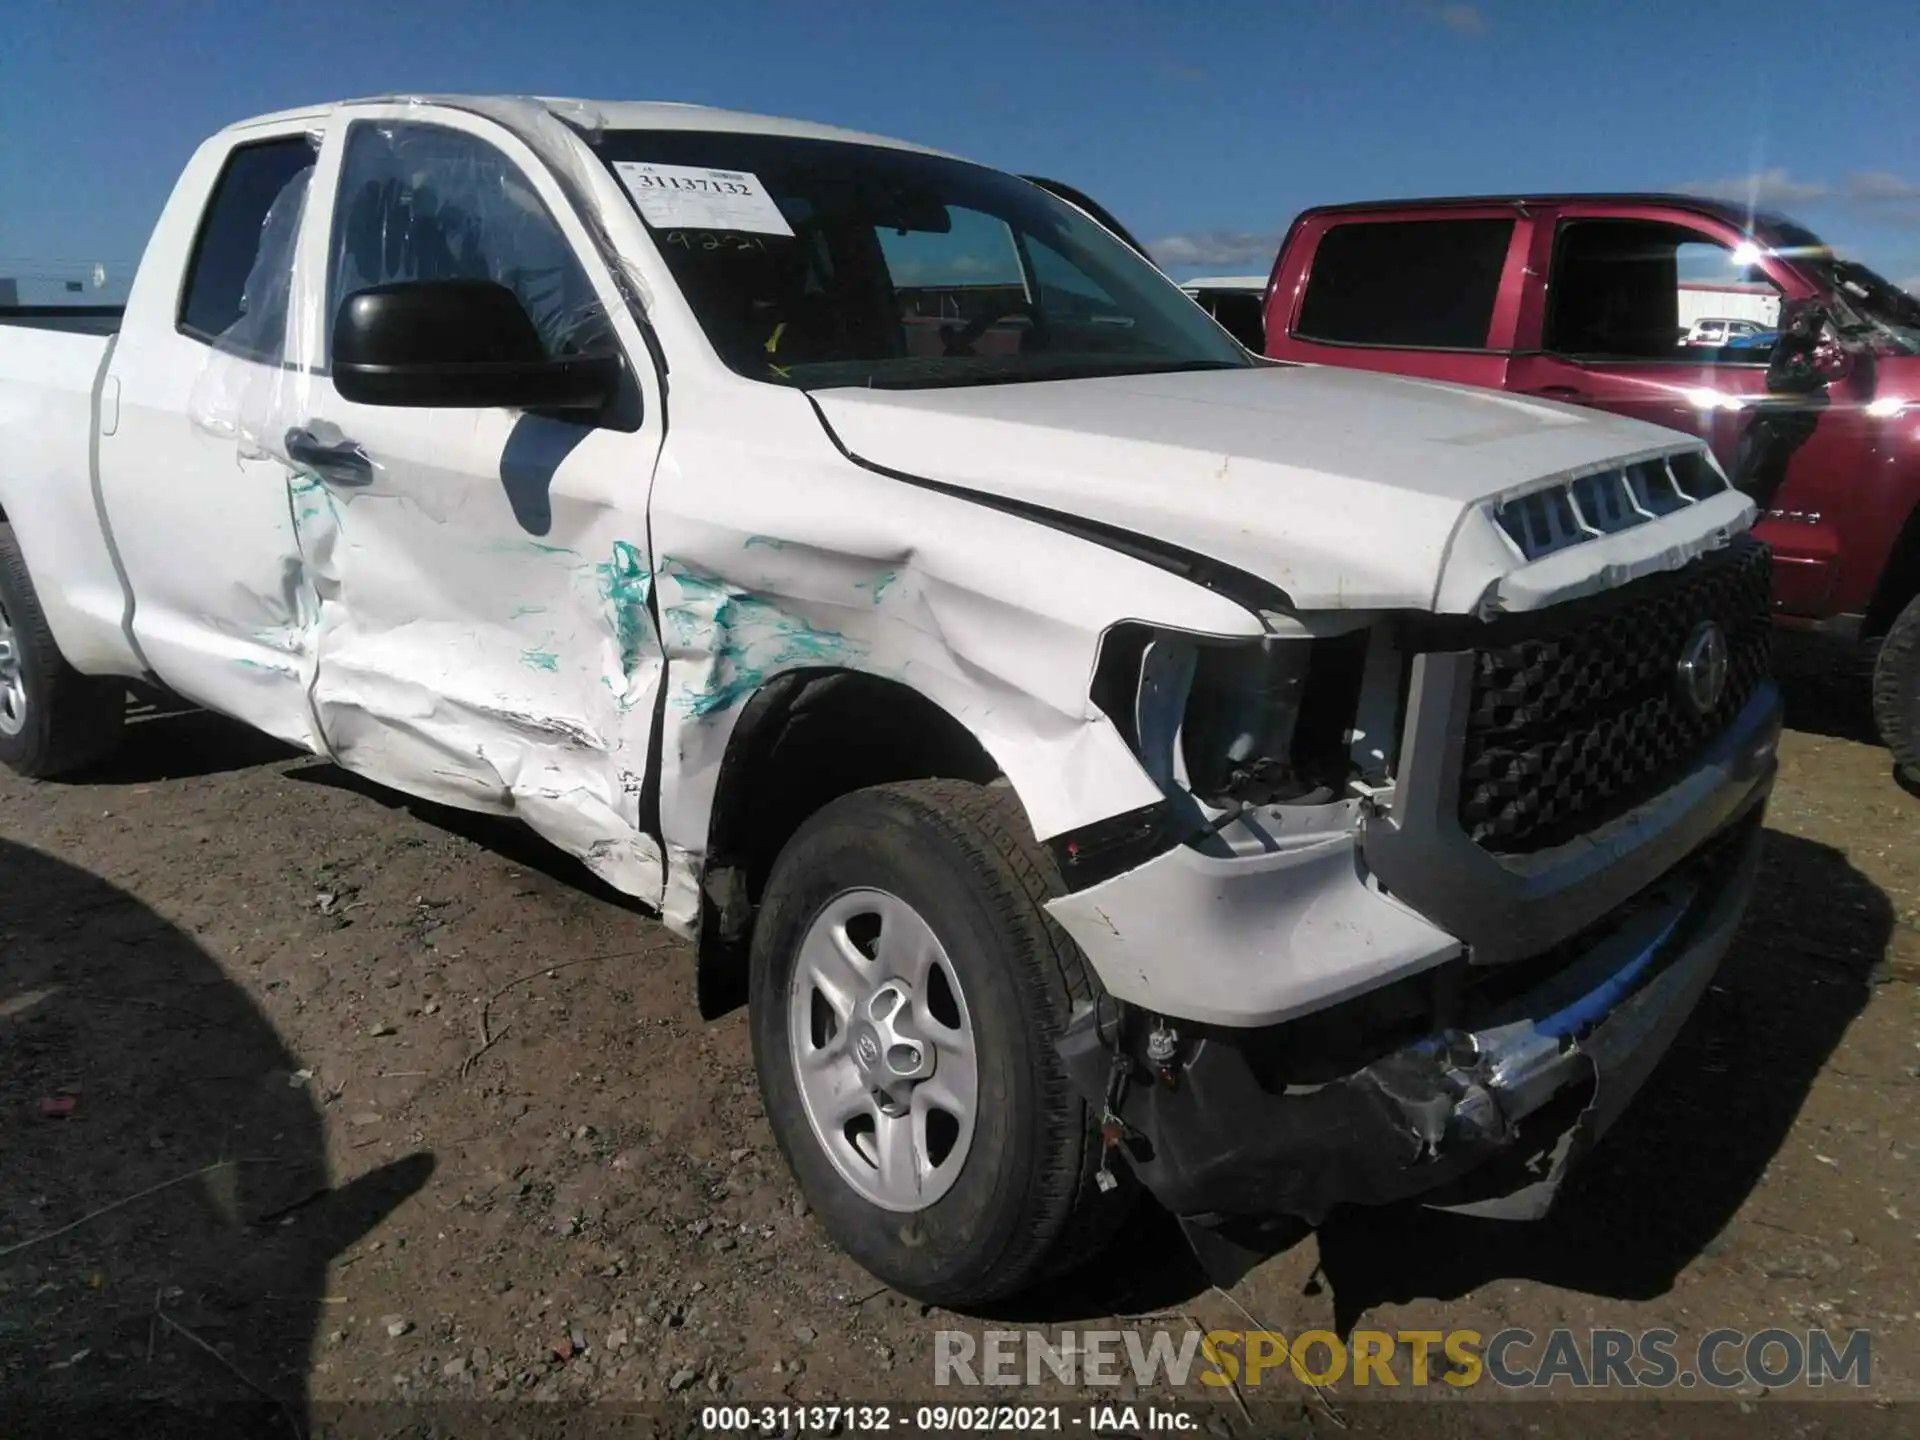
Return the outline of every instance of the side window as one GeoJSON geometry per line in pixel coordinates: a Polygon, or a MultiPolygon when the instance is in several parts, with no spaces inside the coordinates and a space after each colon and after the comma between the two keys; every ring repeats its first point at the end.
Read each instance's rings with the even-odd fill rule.
{"type": "Polygon", "coordinates": [[[1123,323],[1127,317],[1115,313],[1117,303],[1100,284],[1050,246],[1036,239],[1029,239],[1028,252],[1043,305],[1050,318],[1074,318],[1091,322],[1103,316],[1111,323],[1123,323]]]}
{"type": "Polygon", "coordinates": [[[1148,353],[1156,342],[1149,326],[1138,326],[1132,310],[1059,250],[1037,236],[1026,236],[1025,249],[1033,272],[1039,311],[1051,349],[1082,354],[1124,355],[1148,353]]]}
{"type": "Polygon", "coordinates": [[[1486,349],[1499,285],[1515,225],[1511,219],[1484,218],[1344,223],[1323,232],[1312,260],[1305,296],[1293,333],[1300,338],[1342,344],[1410,348],[1472,350],[1486,349]]]}
{"type": "Polygon", "coordinates": [[[1689,227],[1656,221],[1594,219],[1563,221],[1556,238],[1543,343],[1549,352],[1585,359],[1684,361],[1688,363],[1766,363],[1779,317],[1781,293],[1757,268],[1743,262],[1733,249],[1689,227]]]}
{"type": "Polygon", "coordinates": [[[325,324],[330,346],[334,318],[346,297],[366,287],[405,280],[489,279],[514,291],[552,356],[607,354],[615,344],[605,311],[573,249],[522,172],[493,146],[464,132],[422,124],[362,120],[350,127],[334,215],[325,324]]]}
{"type": "Polygon", "coordinates": [[[1011,230],[1003,220],[963,207],[947,206],[948,229],[941,231],[876,227],[875,233],[893,290],[907,354],[937,356],[943,353],[940,327],[974,325],[984,331],[976,349],[989,353],[1016,350],[1028,300],[1021,260],[1011,230]]]}
{"type": "Polygon", "coordinates": [[[1257,354],[1264,351],[1264,298],[1260,293],[1222,292],[1212,297],[1207,307],[1216,320],[1245,347],[1257,354]]]}
{"type": "Polygon", "coordinates": [[[293,257],[307,188],[316,157],[313,146],[304,135],[238,147],[231,154],[210,196],[189,260],[177,321],[183,333],[246,357],[276,363],[282,358],[293,257]]]}

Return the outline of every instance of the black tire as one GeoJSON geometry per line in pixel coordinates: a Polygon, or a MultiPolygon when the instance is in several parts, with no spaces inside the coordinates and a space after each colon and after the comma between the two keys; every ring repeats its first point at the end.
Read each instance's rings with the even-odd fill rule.
{"type": "Polygon", "coordinates": [[[50,778],[80,770],[107,756],[118,744],[124,727],[127,693],[124,681],[81,676],[60,654],[40,606],[24,560],[9,525],[0,525],[0,618],[12,635],[24,694],[23,722],[13,732],[0,723],[0,764],[29,778],[50,778]]]}
{"type": "Polygon", "coordinates": [[[1920,785],[1920,597],[1914,598],[1899,615],[1882,642],[1875,662],[1872,684],[1873,711],[1877,729],[1907,781],[1920,785]]]}
{"type": "Polygon", "coordinates": [[[942,1305],[976,1305],[1006,1298],[1091,1257],[1124,1218],[1134,1191],[1130,1183],[1102,1193],[1095,1181],[1101,1150],[1097,1124],[1068,1081],[1054,1046],[1075,1002],[1092,999],[1095,983],[1080,951],[1041,906],[1060,886],[1051,857],[1035,841],[1013,792],[947,779],[889,784],[848,794],[813,815],[786,845],[773,870],[756,920],[751,957],[751,1031],[760,1087],[773,1132],[806,1198],[834,1240],[877,1278],[915,1298],[942,1305]],[[911,905],[941,938],[973,1014],[980,1102],[970,1151],[951,1190],[925,1209],[903,1214],[873,1205],[842,1178],[814,1135],[800,1097],[787,1025],[787,997],[801,940],[825,903],[850,888],[882,889],[911,905]]]}

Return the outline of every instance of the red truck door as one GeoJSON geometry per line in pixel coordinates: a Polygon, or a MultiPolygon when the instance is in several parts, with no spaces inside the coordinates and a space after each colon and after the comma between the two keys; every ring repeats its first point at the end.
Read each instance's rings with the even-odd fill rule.
{"type": "Polygon", "coordinates": [[[1520,310],[1517,348],[1507,380],[1515,391],[1601,408],[1698,435],[1707,441],[1731,475],[1739,468],[1742,441],[1762,411],[1793,432],[1793,442],[1753,488],[1764,515],[1756,531],[1775,547],[1775,607],[1791,614],[1824,615],[1837,571],[1840,518],[1834,511],[1832,484],[1864,450],[1845,378],[1819,395],[1784,401],[1767,394],[1770,345],[1712,346],[1686,343],[1697,319],[1776,321],[1782,302],[1816,297],[1810,283],[1723,222],[1665,206],[1569,204],[1542,218],[1533,236],[1529,272],[1545,282],[1528,286],[1520,310]]]}
{"type": "Polygon", "coordinates": [[[1531,223],[1517,205],[1497,203],[1415,211],[1313,212],[1297,223],[1282,252],[1266,315],[1266,353],[1272,357],[1500,388],[1507,383],[1508,355],[1523,292],[1531,223]]]}

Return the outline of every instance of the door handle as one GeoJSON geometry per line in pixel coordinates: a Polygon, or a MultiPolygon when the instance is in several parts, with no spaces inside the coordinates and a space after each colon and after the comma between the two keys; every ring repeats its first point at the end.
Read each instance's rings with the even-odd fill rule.
{"type": "Polygon", "coordinates": [[[324,482],[345,487],[361,488],[373,482],[374,466],[358,442],[344,439],[336,442],[322,441],[304,426],[288,429],[285,438],[286,453],[292,462],[316,475],[324,482]]]}
{"type": "Polygon", "coordinates": [[[1571,402],[1577,402],[1585,398],[1586,393],[1577,387],[1566,385],[1549,385],[1536,388],[1531,393],[1540,397],[1571,402]]]}

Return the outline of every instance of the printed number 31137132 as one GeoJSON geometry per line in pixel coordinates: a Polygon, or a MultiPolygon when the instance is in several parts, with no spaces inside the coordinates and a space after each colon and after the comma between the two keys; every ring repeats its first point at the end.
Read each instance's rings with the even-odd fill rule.
{"type": "Polygon", "coordinates": [[[639,172],[631,177],[630,183],[638,187],[724,195],[750,195],[754,193],[750,187],[738,182],[712,179],[674,176],[662,176],[639,172]]]}

